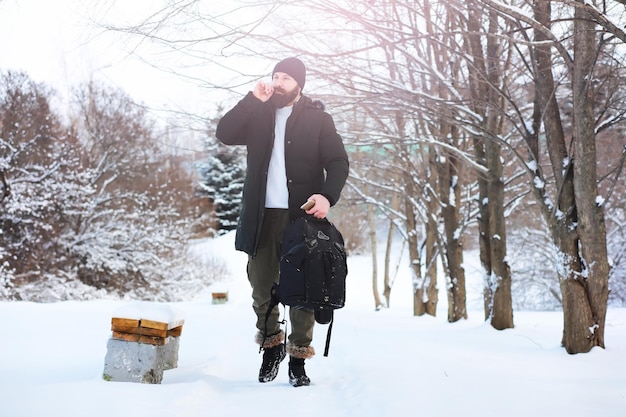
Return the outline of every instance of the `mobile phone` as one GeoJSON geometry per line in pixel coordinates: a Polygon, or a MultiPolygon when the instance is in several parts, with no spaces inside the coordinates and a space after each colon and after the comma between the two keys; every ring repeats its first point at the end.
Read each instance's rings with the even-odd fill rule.
{"type": "Polygon", "coordinates": [[[315,200],[307,200],[300,208],[306,211],[312,208],[315,204],[315,200]]]}

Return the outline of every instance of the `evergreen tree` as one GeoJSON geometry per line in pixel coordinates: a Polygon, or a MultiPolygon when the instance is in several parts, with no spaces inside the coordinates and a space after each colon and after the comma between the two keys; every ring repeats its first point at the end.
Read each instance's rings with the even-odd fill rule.
{"type": "Polygon", "coordinates": [[[216,215],[218,223],[217,230],[221,234],[236,228],[240,210],[245,173],[245,164],[242,152],[238,147],[227,147],[210,137],[207,141],[208,153],[208,159],[198,167],[201,178],[201,188],[216,209],[216,215]]]}

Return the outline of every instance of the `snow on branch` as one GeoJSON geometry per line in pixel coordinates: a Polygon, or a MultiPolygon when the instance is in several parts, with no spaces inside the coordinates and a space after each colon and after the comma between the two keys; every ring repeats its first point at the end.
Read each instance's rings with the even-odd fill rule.
{"type": "MultiPolygon", "coordinates": [[[[593,17],[598,25],[602,26],[605,30],[619,39],[626,44],[626,33],[623,28],[620,27],[609,19],[607,15],[603,13],[594,6],[592,2],[588,1],[582,3],[572,0],[559,0],[564,4],[578,8],[582,8],[593,17]]],[[[624,1],[619,1],[623,4],[626,4],[624,1]]]]}
{"type": "Polygon", "coordinates": [[[543,25],[523,10],[517,7],[512,6],[496,0],[480,0],[481,3],[498,12],[504,17],[513,19],[529,25],[533,29],[540,32],[550,40],[551,40],[553,45],[559,52],[564,60],[564,62],[568,69],[573,72],[573,59],[566,47],[554,34],[551,30],[543,25]]]}

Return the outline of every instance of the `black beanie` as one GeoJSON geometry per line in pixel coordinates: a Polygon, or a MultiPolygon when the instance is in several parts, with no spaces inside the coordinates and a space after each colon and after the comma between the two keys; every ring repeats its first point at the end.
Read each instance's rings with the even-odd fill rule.
{"type": "Polygon", "coordinates": [[[301,89],[303,89],[305,84],[306,78],[306,70],[305,66],[302,61],[295,57],[291,57],[283,60],[276,64],[272,73],[272,76],[277,72],[285,73],[289,75],[297,82],[301,89]]]}

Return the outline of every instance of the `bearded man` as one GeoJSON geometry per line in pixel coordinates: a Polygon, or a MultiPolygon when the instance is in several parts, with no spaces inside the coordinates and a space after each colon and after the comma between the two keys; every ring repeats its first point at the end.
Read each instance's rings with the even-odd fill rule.
{"type": "Polygon", "coordinates": [[[236,233],[235,248],[248,254],[247,276],[252,287],[253,309],[256,315],[256,340],[264,355],[258,378],[261,383],[276,379],[281,361],[289,354],[289,382],[296,387],[311,384],[304,368],[305,359],[313,358],[315,352],[312,342],[315,319],[313,311],[300,308],[289,308],[291,331],[286,342],[284,332],[280,328],[278,307],[274,308],[266,321],[266,314],[271,298],[271,290],[274,283],[279,281],[279,263],[284,230],[289,222],[307,213],[318,218],[325,218],[330,208],[337,202],[348,175],[349,162],[341,137],[337,132],[332,118],[319,101],[314,101],[302,94],[306,79],[306,68],[300,59],[291,57],[278,62],[274,67],[271,83],[259,81],[251,92],[221,118],[216,129],[216,137],[226,145],[245,145],[247,149],[247,170],[243,193],[242,205],[236,233]],[[315,204],[305,211],[300,208],[308,199],[315,204]]]}

